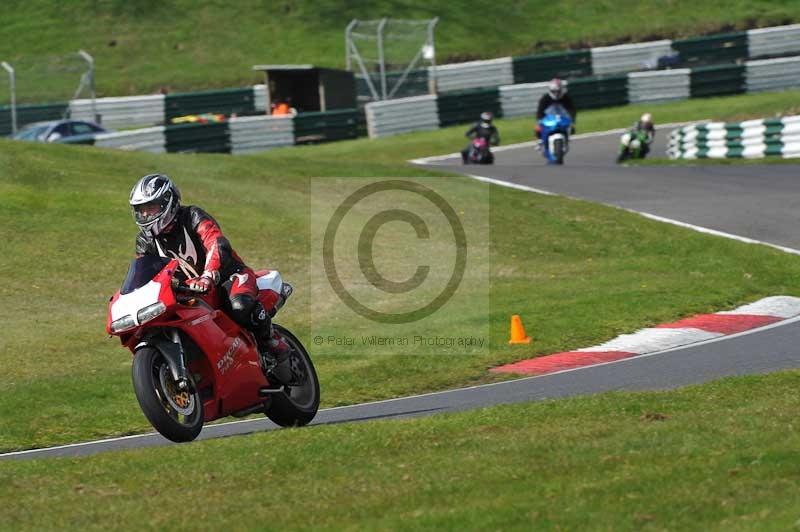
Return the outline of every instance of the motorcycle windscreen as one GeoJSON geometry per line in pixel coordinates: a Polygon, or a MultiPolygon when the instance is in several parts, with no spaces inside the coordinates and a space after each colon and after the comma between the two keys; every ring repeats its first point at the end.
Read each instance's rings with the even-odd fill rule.
{"type": "Polygon", "coordinates": [[[133,260],[130,265],[124,282],[120,291],[123,295],[132,292],[145,285],[153,279],[170,261],[170,259],[151,255],[145,255],[133,260]]]}
{"type": "Polygon", "coordinates": [[[569,112],[560,104],[551,104],[545,109],[544,114],[549,115],[567,117],[571,120],[571,116],[569,112]]]}

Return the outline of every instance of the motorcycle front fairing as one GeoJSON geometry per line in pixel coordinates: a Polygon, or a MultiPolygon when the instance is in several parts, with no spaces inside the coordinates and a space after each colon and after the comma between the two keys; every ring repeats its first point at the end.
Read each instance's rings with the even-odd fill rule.
{"type": "Polygon", "coordinates": [[[539,122],[542,128],[541,135],[542,144],[545,146],[545,157],[551,160],[552,145],[555,139],[560,138],[564,138],[564,152],[568,151],[569,141],[569,133],[572,122],[570,114],[564,107],[559,104],[549,105],[545,110],[545,115],[539,122]]]}
{"type": "Polygon", "coordinates": [[[111,298],[107,323],[108,334],[120,336],[121,342],[135,354],[141,348],[150,346],[160,351],[168,362],[174,378],[180,376],[183,368],[187,368],[194,378],[204,400],[206,422],[253,405],[259,401],[258,389],[269,384],[261,369],[256,346],[252,336],[237,325],[224,313],[217,309],[215,293],[188,296],[180,301],[175,296],[173,281],[178,271],[178,261],[147,255],[133,260],[121,289],[111,298]],[[181,338],[189,337],[199,353],[185,351],[181,338]]]}

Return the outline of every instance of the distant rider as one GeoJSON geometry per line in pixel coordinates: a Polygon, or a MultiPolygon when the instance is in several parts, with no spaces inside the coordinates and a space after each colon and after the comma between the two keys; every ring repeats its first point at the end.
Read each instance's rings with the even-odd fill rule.
{"type": "Polygon", "coordinates": [[[641,119],[634,124],[634,129],[637,133],[641,132],[645,133],[645,141],[640,149],[641,157],[644,158],[649,153],[650,145],[653,141],[655,136],[655,129],[651,113],[645,113],[639,118],[641,119]]]}
{"type": "MultiPolygon", "coordinates": [[[[473,125],[465,134],[468,139],[480,138],[484,138],[489,146],[498,146],[500,142],[499,132],[493,124],[493,113],[487,111],[480,114],[480,120],[473,125]]],[[[465,164],[468,162],[468,156],[471,144],[468,144],[466,148],[461,152],[462,160],[465,164]]]]}
{"type": "Polygon", "coordinates": [[[536,148],[540,147],[541,141],[541,126],[539,122],[545,115],[546,109],[552,105],[557,104],[562,105],[570,115],[572,122],[571,134],[575,132],[575,127],[577,112],[574,104],[571,98],[567,93],[567,88],[565,83],[559,78],[553,78],[549,83],[547,92],[540,98],[537,109],[536,118],[537,122],[535,130],[536,137],[540,140],[536,148]]]}
{"type": "Polygon", "coordinates": [[[283,338],[273,330],[270,318],[259,300],[255,272],[247,266],[234,250],[215,219],[199,207],[181,205],[180,191],[167,175],[149,174],[141,178],[132,189],[129,200],[139,232],[136,238],[136,256],[152,255],[179,260],[181,270],[188,277],[187,286],[198,291],[206,291],[216,285],[223,295],[223,309],[234,321],[254,334],[260,353],[273,365],[270,374],[285,385],[291,379],[290,361],[290,348],[283,338]]]}

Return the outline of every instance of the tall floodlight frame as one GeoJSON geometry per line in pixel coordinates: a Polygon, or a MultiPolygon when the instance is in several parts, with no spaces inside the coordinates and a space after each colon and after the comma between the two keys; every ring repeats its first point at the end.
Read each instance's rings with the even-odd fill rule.
{"type": "Polygon", "coordinates": [[[88,63],[88,70],[83,74],[78,88],[72,99],[77,99],[84,89],[88,87],[91,100],[91,106],[92,116],[95,122],[100,123],[101,117],[97,115],[96,102],[95,82],[94,75],[94,60],[92,56],[81,48],[77,54],[88,63]]]}
{"type": "Polygon", "coordinates": [[[384,100],[393,98],[413,70],[424,60],[429,61],[429,93],[435,93],[436,89],[435,30],[440,18],[436,17],[429,20],[416,21],[384,18],[377,20],[365,20],[353,19],[345,29],[345,39],[346,67],[348,71],[358,70],[362,76],[374,100],[384,100]],[[398,24],[411,24],[425,27],[425,36],[424,41],[418,48],[413,58],[405,67],[402,73],[391,88],[387,79],[386,40],[386,27],[394,22],[398,24]],[[359,49],[354,38],[354,34],[362,24],[366,26],[375,26],[374,34],[366,35],[370,39],[374,39],[377,53],[377,61],[371,59],[372,63],[377,63],[377,71],[379,78],[377,88],[372,75],[366,65],[367,60],[359,49]]]}
{"type": "Polygon", "coordinates": [[[11,111],[12,131],[12,135],[16,135],[17,131],[16,92],[15,70],[11,65],[4,60],[0,65],[8,73],[10,86],[10,101],[11,111]]]}

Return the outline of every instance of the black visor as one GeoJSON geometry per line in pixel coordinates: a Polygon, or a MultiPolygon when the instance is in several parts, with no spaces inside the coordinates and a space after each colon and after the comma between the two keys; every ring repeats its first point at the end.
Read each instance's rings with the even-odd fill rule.
{"type": "Polygon", "coordinates": [[[138,205],[134,205],[133,208],[134,217],[137,224],[144,225],[149,224],[161,217],[168,208],[171,202],[172,195],[168,193],[156,200],[138,205]]]}

